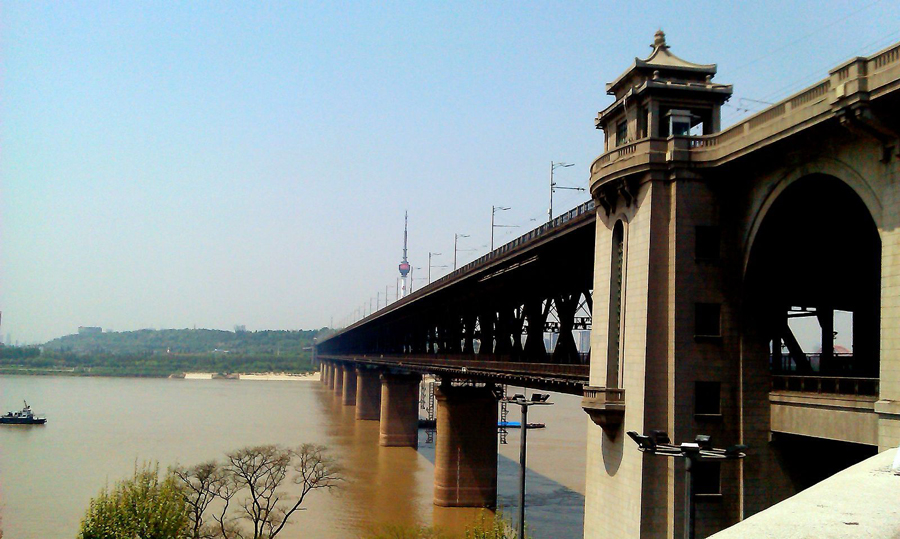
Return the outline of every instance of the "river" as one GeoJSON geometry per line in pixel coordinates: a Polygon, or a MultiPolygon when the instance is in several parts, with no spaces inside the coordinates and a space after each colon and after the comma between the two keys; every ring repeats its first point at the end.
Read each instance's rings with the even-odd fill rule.
{"type": "MultiPolygon", "coordinates": [[[[318,382],[148,379],[35,376],[0,376],[0,405],[3,411],[20,408],[26,398],[36,411],[49,417],[46,426],[0,426],[0,515],[5,539],[73,539],[91,498],[104,487],[130,475],[136,465],[156,460],[162,469],[177,463],[188,465],[222,457],[228,451],[250,445],[274,443],[292,446],[307,442],[327,445],[344,468],[347,481],[338,492],[314,492],[289,527],[279,536],[288,539],[303,537],[330,539],[364,537],[367,528],[382,523],[434,525],[458,534],[480,517],[480,510],[439,508],[432,504],[434,443],[420,430],[420,449],[378,447],[378,422],[353,420],[354,407],[346,407],[318,382]]],[[[578,397],[553,393],[554,406],[532,408],[528,420],[547,423],[546,428],[528,431],[528,526],[536,539],[582,537],[586,420],[578,397]]],[[[498,497],[508,517],[515,513],[519,432],[510,429],[507,445],[499,445],[498,497]]],[[[518,420],[518,410],[510,410],[510,420],[518,420]]]]}

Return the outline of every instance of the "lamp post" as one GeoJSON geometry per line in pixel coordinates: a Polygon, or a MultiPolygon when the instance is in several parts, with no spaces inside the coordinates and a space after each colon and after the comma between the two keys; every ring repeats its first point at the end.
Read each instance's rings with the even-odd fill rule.
{"type": "Polygon", "coordinates": [[[640,451],[660,456],[685,459],[685,490],[684,539],[694,539],[694,500],[692,468],[694,463],[700,461],[710,461],[735,460],[745,458],[747,446],[742,444],[731,446],[725,449],[712,448],[710,435],[697,435],[694,442],[684,442],[678,445],[671,443],[666,431],[652,430],[649,436],[641,435],[634,431],[626,432],[638,445],[640,451]]]}
{"type": "Polygon", "coordinates": [[[551,161],[550,174],[550,199],[548,213],[548,222],[553,221],[553,194],[556,189],[563,189],[584,191],[584,188],[576,187],[565,187],[557,186],[554,180],[554,170],[557,168],[565,168],[574,166],[574,163],[556,162],[551,161]]]}
{"type": "Polygon", "coordinates": [[[492,206],[491,225],[491,252],[494,248],[494,229],[500,227],[516,227],[519,225],[497,225],[494,223],[496,211],[503,211],[511,209],[510,207],[492,206]]]}
{"type": "Polygon", "coordinates": [[[521,408],[521,427],[520,450],[519,488],[518,497],[518,509],[517,538],[524,539],[525,505],[525,483],[526,461],[527,427],[527,417],[528,407],[534,405],[553,405],[548,401],[550,394],[533,393],[529,401],[523,394],[517,394],[512,397],[507,397],[503,400],[513,404],[518,404],[521,408]]]}
{"type": "Polygon", "coordinates": [[[429,252],[428,255],[429,264],[428,265],[428,283],[431,284],[431,268],[446,268],[446,265],[432,265],[432,256],[440,256],[442,253],[437,253],[429,252]]]}
{"type": "Polygon", "coordinates": [[[471,236],[465,234],[454,233],[454,249],[453,268],[454,272],[457,268],[457,255],[458,251],[457,244],[459,238],[468,238],[471,236]]]}

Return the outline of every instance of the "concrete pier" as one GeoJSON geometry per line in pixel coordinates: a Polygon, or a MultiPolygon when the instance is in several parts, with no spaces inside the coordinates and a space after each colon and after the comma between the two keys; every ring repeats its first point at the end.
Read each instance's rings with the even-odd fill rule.
{"type": "Polygon", "coordinates": [[[344,364],[336,364],[334,367],[332,388],[336,395],[341,397],[343,390],[343,382],[344,364]]]}
{"type": "Polygon", "coordinates": [[[383,373],[381,379],[380,446],[400,446],[417,448],[418,434],[418,409],[419,387],[421,380],[421,375],[415,374],[403,374],[383,373]]]}
{"type": "Polygon", "coordinates": [[[497,494],[498,439],[497,434],[498,406],[491,387],[451,387],[442,384],[436,391],[437,407],[437,430],[434,481],[434,505],[449,507],[495,507],[497,494]]]}
{"type": "Polygon", "coordinates": [[[342,396],[342,404],[345,405],[355,406],[356,402],[357,388],[357,374],[355,368],[348,365],[343,369],[342,396]]]}
{"type": "Polygon", "coordinates": [[[356,368],[357,381],[356,394],[356,413],[355,418],[358,420],[379,420],[381,411],[381,388],[380,371],[376,369],[362,368],[356,368]]]}

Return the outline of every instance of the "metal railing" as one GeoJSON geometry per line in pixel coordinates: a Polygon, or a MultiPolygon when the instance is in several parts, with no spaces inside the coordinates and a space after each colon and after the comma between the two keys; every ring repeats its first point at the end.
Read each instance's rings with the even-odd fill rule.
{"type": "Polygon", "coordinates": [[[772,390],[825,394],[834,394],[878,397],[879,393],[879,378],[825,376],[772,374],[772,390]]]}

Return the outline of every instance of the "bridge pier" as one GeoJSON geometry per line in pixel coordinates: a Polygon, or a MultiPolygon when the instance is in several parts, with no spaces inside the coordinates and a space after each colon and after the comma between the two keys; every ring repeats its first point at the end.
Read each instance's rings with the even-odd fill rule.
{"type": "Polygon", "coordinates": [[[331,365],[331,361],[323,361],[321,364],[321,373],[322,371],[321,380],[322,384],[327,388],[330,388],[331,365]]]}
{"type": "Polygon", "coordinates": [[[380,372],[377,370],[360,367],[356,369],[357,380],[356,395],[356,420],[379,420],[381,409],[381,387],[380,372]]]}
{"type": "Polygon", "coordinates": [[[343,391],[343,378],[344,368],[343,364],[335,364],[333,371],[333,377],[332,388],[336,395],[340,396],[343,391]]]}
{"type": "Polygon", "coordinates": [[[342,395],[342,404],[352,406],[356,405],[357,391],[357,374],[355,369],[350,366],[346,366],[343,370],[342,395]]]}
{"type": "Polygon", "coordinates": [[[437,403],[437,430],[434,485],[434,505],[450,507],[495,507],[497,494],[497,420],[498,416],[497,401],[490,385],[483,387],[452,387],[443,383],[435,392],[437,403]]]}
{"type": "Polygon", "coordinates": [[[419,385],[421,381],[421,375],[415,374],[398,374],[386,372],[381,375],[380,445],[388,447],[397,446],[418,448],[418,411],[419,385]]]}

